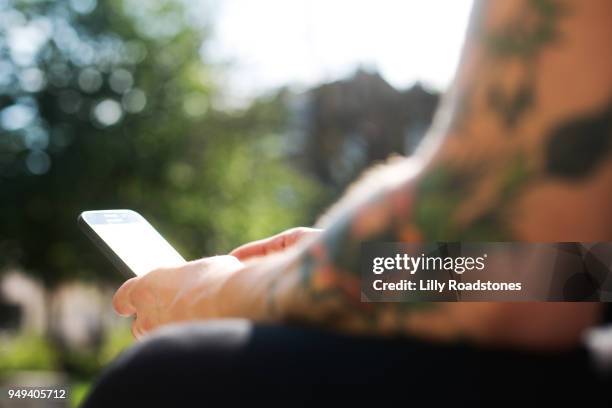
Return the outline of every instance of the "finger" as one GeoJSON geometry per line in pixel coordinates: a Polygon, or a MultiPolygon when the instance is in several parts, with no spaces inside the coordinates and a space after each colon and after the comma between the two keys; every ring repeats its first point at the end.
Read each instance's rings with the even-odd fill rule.
{"type": "Polygon", "coordinates": [[[287,231],[287,234],[285,234],[285,239],[283,243],[283,249],[289,246],[293,245],[300,240],[308,236],[318,235],[323,231],[322,229],[306,227],[297,227],[291,229],[287,231]]]}
{"type": "Polygon", "coordinates": [[[141,336],[141,333],[139,325],[139,319],[137,318],[135,318],[132,323],[131,328],[131,332],[133,337],[138,340],[141,336]]]}
{"type": "Polygon", "coordinates": [[[132,323],[131,329],[133,337],[137,339],[140,339],[154,329],[154,325],[152,324],[151,320],[144,316],[138,315],[132,323]]]}
{"type": "Polygon", "coordinates": [[[131,302],[130,292],[132,291],[139,278],[135,277],[128,280],[118,289],[113,297],[112,302],[113,306],[115,310],[118,314],[123,316],[127,316],[131,315],[135,313],[135,309],[131,302]]]}
{"type": "Polygon", "coordinates": [[[245,244],[237,248],[230,252],[230,255],[234,256],[239,259],[243,260],[254,257],[265,256],[268,252],[270,247],[273,246],[275,241],[278,242],[281,238],[278,236],[271,237],[255,241],[245,244]]]}
{"type": "Polygon", "coordinates": [[[149,332],[155,328],[151,319],[146,317],[144,317],[140,319],[139,327],[141,335],[143,335],[149,332]]]}
{"type": "Polygon", "coordinates": [[[305,236],[321,232],[321,230],[312,228],[302,227],[297,227],[280,233],[271,237],[248,243],[241,246],[233,250],[230,255],[234,256],[241,260],[243,260],[254,257],[263,256],[283,250],[292,245],[305,236]]]}

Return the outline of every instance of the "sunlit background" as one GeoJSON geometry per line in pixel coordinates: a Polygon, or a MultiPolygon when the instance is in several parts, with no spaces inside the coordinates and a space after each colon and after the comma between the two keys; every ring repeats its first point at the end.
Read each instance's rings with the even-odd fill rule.
{"type": "Polygon", "coordinates": [[[218,61],[226,61],[235,65],[228,76],[228,86],[235,98],[251,96],[263,90],[290,84],[299,89],[347,77],[359,67],[378,72],[395,88],[405,88],[418,81],[437,90],[444,90],[451,81],[458,60],[472,0],[435,0],[427,1],[363,0],[359,1],[341,0],[330,1],[322,0],[264,0],[256,2],[245,0],[227,0],[218,3],[214,38],[204,49],[204,55],[218,61]]]}
{"type": "Polygon", "coordinates": [[[128,322],[113,315],[109,298],[122,278],[77,228],[76,217],[83,209],[132,208],[146,216],[187,259],[227,252],[237,245],[297,225],[309,225],[364,168],[395,153],[411,154],[429,126],[439,98],[452,79],[467,22],[470,1],[456,1],[234,0],[212,1],[150,0],[0,0],[0,383],[47,385],[63,383],[73,386],[73,404],[81,398],[100,369],[131,342],[128,322]]]}

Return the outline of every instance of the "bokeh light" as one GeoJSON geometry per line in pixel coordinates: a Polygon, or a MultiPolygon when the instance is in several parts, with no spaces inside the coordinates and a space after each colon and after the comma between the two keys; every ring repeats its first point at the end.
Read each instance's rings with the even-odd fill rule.
{"type": "Polygon", "coordinates": [[[35,118],[37,114],[35,107],[27,104],[17,103],[6,108],[0,111],[0,124],[4,130],[15,131],[23,128],[30,124],[35,118]]]}
{"type": "Polygon", "coordinates": [[[31,93],[35,93],[41,91],[44,87],[46,82],[45,75],[43,71],[37,68],[27,68],[20,73],[19,78],[22,89],[27,92],[31,93]]]}
{"type": "Polygon", "coordinates": [[[27,168],[32,174],[36,175],[40,175],[44,174],[48,172],[51,166],[51,160],[48,154],[41,150],[34,150],[29,153],[26,158],[26,164],[27,168]]]}
{"type": "Polygon", "coordinates": [[[97,5],[97,1],[95,0],[70,0],[70,5],[72,9],[78,13],[82,14],[86,14],[90,13],[95,9],[97,5]]]}
{"type": "Polygon", "coordinates": [[[84,68],[80,73],[78,77],[78,84],[81,89],[82,90],[87,93],[95,93],[101,88],[103,81],[101,73],[97,69],[93,68],[84,68]]]}
{"type": "Polygon", "coordinates": [[[105,126],[109,126],[114,125],[120,121],[123,115],[123,111],[120,104],[116,101],[112,99],[105,99],[96,104],[93,110],[93,115],[98,124],[105,126]]]}
{"type": "Polygon", "coordinates": [[[110,76],[109,81],[110,88],[118,94],[122,94],[131,88],[134,82],[133,76],[128,70],[122,69],[114,70],[110,76]]]}
{"type": "Polygon", "coordinates": [[[131,113],[138,113],[142,111],[145,107],[147,102],[146,94],[142,90],[138,89],[132,89],[125,93],[122,99],[122,105],[126,112],[131,113]]]}

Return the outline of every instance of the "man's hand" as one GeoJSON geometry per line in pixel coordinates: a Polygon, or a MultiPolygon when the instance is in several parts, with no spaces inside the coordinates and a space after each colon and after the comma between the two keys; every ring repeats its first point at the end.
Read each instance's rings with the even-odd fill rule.
{"type": "Polygon", "coordinates": [[[118,314],[125,316],[137,315],[132,325],[132,332],[136,338],[161,325],[174,322],[207,318],[223,317],[222,297],[218,294],[226,280],[237,271],[243,268],[243,264],[234,256],[217,256],[189,262],[174,268],[162,268],[154,270],[143,276],[130,279],[119,288],[113,299],[113,305],[118,314]]]}
{"type": "Polygon", "coordinates": [[[282,232],[271,237],[251,242],[243,245],[233,250],[230,254],[242,261],[252,258],[263,256],[282,251],[292,246],[299,241],[306,237],[319,235],[322,231],[321,229],[302,227],[296,227],[282,232]]]}
{"type": "MultiPolygon", "coordinates": [[[[118,314],[125,316],[136,315],[132,328],[132,333],[137,338],[159,326],[174,322],[223,317],[229,317],[223,305],[240,304],[235,298],[244,298],[248,295],[239,290],[223,291],[226,281],[237,272],[246,268],[242,262],[280,252],[292,246],[305,237],[319,235],[322,230],[298,226],[268,238],[248,243],[232,251],[230,255],[206,258],[186,263],[175,268],[159,268],[139,277],[129,279],[118,289],[113,299],[113,305],[118,314]]],[[[248,280],[255,279],[256,273],[249,273],[248,280]]],[[[249,315],[246,310],[241,310],[240,317],[249,315]]],[[[253,281],[251,287],[258,283],[253,281]]]]}

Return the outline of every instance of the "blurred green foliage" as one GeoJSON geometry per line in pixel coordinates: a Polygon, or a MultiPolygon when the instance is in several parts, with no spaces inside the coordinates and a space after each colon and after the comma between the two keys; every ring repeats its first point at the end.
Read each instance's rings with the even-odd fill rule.
{"type": "Polygon", "coordinates": [[[79,407],[84,401],[91,387],[91,382],[76,382],[71,385],[71,391],[69,396],[70,400],[70,407],[79,407]]]}
{"type": "Polygon", "coordinates": [[[70,374],[73,379],[84,380],[88,380],[95,377],[100,371],[104,367],[109,363],[120,353],[134,342],[129,326],[125,325],[116,327],[106,331],[102,337],[99,347],[71,347],[59,349],[56,344],[54,349],[57,354],[57,363],[54,368],[70,374]]]}
{"type": "Polygon", "coordinates": [[[25,371],[56,372],[60,370],[67,374],[70,385],[70,399],[71,406],[79,406],[87,394],[93,380],[100,370],[110,362],[134,341],[128,326],[123,327],[116,327],[106,333],[100,347],[95,350],[68,350],[69,355],[62,355],[54,344],[46,337],[30,333],[23,333],[19,335],[0,338],[0,381],[10,379],[12,374],[18,374],[25,371]]]}
{"type": "Polygon", "coordinates": [[[199,52],[208,39],[209,26],[195,19],[191,3],[177,0],[138,1],[134,0],[60,0],[9,0],[0,2],[0,216],[0,267],[14,264],[39,275],[49,287],[67,278],[111,278],[119,276],[78,230],[75,217],[83,210],[110,208],[130,208],[142,213],[188,258],[226,252],[234,246],[296,224],[312,222],[314,203],[318,198],[320,188],[283,162],[285,116],[282,94],[267,97],[242,110],[227,112],[218,107],[223,88],[218,78],[223,68],[208,64],[199,52]]]}
{"type": "Polygon", "coordinates": [[[135,341],[130,329],[127,324],[125,327],[118,327],[107,332],[97,355],[98,364],[102,367],[109,363],[121,352],[129,346],[135,341]]]}
{"type": "Polygon", "coordinates": [[[100,370],[109,363],[121,352],[134,342],[134,340],[128,325],[115,327],[106,332],[101,341],[100,347],[89,349],[85,348],[81,349],[73,348],[61,352],[50,338],[36,334],[25,332],[15,336],[7,336],[0,338],[0,379],[15,372],[26,370],[41,371],[55,371],[60,370],[69,373],[72,377],[86,380],[97,374],[100,370]]]}
{"type": "Polygon", "coordinates": [[[14,371],[21,370],[50,370],[56,367],[57,363],[57,357],[56,352],[52,345],[44,337],[26,333],[24,333],[16,337],[6,338],[0,339],[0,378],[14,371]]]}

